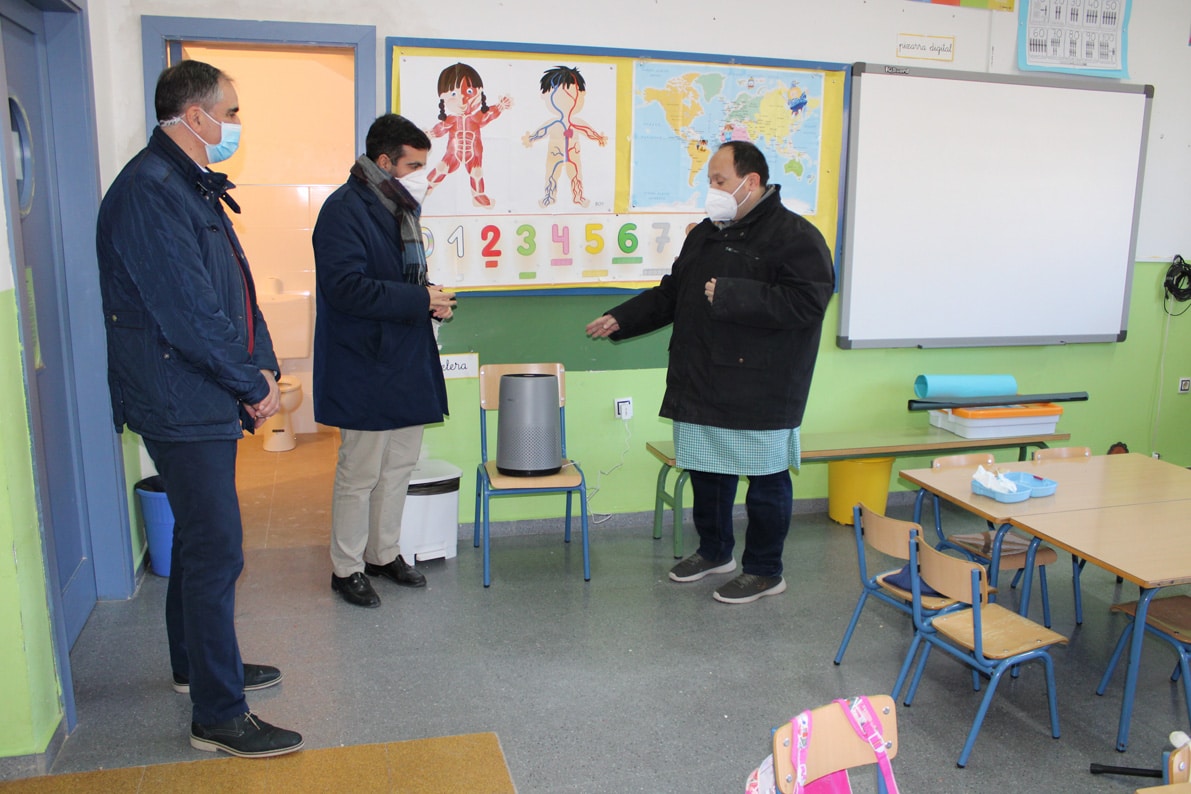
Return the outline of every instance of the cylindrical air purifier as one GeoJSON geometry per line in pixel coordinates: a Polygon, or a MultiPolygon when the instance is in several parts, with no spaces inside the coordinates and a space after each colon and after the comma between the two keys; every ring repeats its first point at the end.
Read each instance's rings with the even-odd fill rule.
{"type": "Polygon", "coordinates": [[[501,376],[499,395],[499,411],[496,466],[499,472],[509,476],[544,476],[560,472],[562,460],[558,378],[554,375],[514,374],[501,376]]]}

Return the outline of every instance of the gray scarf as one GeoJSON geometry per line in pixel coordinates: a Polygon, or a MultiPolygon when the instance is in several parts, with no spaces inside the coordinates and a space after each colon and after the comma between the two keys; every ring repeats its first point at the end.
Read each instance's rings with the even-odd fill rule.
{"type": "Polygon", "coordinates": [[[406,282],[424,286],[428,284],[426,259],[422,239],[420,221],[420,206],[407,191],[402,184],[365,155],[361,155],[351,169],[351,175],[366,185],[389,212],[393,214],[398,223],[403,248],[404,274],[406,282]]]}

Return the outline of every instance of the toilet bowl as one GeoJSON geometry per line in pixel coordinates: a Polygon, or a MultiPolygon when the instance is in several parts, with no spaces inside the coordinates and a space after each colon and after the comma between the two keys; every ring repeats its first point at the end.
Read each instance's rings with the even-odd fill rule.
{"type": "Polygon", "coordinates": [[[263,435],[263,447],[266,451],[279,452],[292,450],[297,445],[292,426],[291,414],[301,404],[302,394],[300,381],[289,376],[282,376],[278,382],[280,393],[280,410],[256,431],[263,435]]]}
{"type": "MultiPolygon", "coordinates": [[[[283,372],[288,370],[287,361],[307,360],[312,353],[313,327],[311,312],[311,299],[308,294],[281,292],[281,281],[275,279],[265,279],[264,288],[258,296],[260,308],[267,321],[275,355],[283,372]]],[[[301,403],[301,382],[297,376],[283,375],[279,381],[281,405],[279,412],[258,429],[257,433],[263,436],[263,447],[266,451],[279,452],[292,450],[296,445],[291,416],[301,403]]]]}

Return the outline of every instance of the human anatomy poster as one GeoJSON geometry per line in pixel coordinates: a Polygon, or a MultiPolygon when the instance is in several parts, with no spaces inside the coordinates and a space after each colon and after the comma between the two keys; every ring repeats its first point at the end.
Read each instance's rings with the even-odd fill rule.
{"type": "Polygon", "coordinates": [[[833,248],[838,225],[845,66],[703,61],[607,50],[516,51],[477,43],[389,39],[391,110],[407,117],[428,133],[432,146],[428,162],[430,190],[423,204],[422,223],[431,280],[463,290],[527,290],[651,286],[668,272],[691,224],[702,220],[709,156],[726,140],[750,140],[765,152],[772,182],[781,184],[784,203],[817,224],[833,248]]]}

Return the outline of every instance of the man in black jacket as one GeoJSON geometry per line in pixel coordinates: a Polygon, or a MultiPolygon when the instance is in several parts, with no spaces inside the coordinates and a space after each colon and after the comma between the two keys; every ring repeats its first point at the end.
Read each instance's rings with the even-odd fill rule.
{"type": "Polygon", "coordinates": [[[279,684],[282,673],[275,667],[242,663],[235,631],[235,583],[243,567],[242,526],[235,480],[235,459],[242,428],[255,429],[280,409],[277,365],[266,323],[257,305],[251,272],[222,204],[238,212],[227,177],[207,167],[233,155],[239,137],[238,96],[230,80],[217,68],[186,59],[160,74],[154,95],[158,122],[146,147],[124,167],[103,200],[98,217],[97,248],[108,345],[108,370],[114,421],[140,435],[162,478],[175,521],[165,615],[175,691],[189,694],[193,703],[190,742],[194,748],[246,757],[269,757],[299,750],[304,742],[298,733],[270,725],[250,713],[243,692],[279,684]]]}
{"type": "Polygon", "coordinates": [[[732,513],[739,475],[749,477],[746,505],[748,518],[741,574],[715,591],[714,598],[725,603],[747,603],[785,591],[781,555],[791,519],[793,495],[789,467],[799,465],[799,432],[820,340],[823,315],[835,287],[831,255],[818,229],[781,204],[779,186],[768,184],[768,166],[761,151],[750,142],[725,142],[709,162],[708,218],[691,230],[671,271],[656,288],[641,293],[588,324],[586,331],[593,338],[627,339],[673,323],[666,388],[660,414],[673,420],[677,465],[689,471],[693,497],[693,519],[701,541],[697,552],[674,566],[669,575],[673,581],[685,583],[736,570],[732,513]]]}

